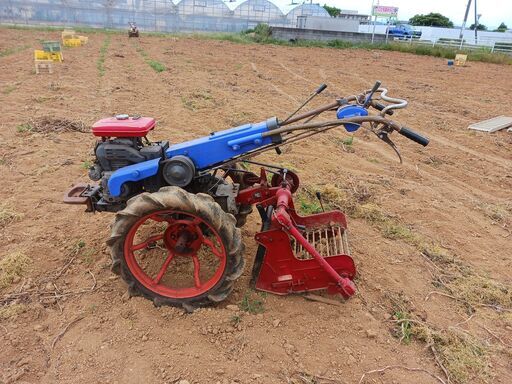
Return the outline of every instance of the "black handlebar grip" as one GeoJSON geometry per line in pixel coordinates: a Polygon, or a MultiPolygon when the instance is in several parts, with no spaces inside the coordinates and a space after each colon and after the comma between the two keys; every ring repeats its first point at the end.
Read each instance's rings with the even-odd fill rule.
{"type": "Polygon", "coordinates": [[[397,132],[404,136],[413,141],[423,146],[427,146],[429,143],[429,139],[405,127],[403,127],[397,132]]]}
{"type": "Polygon", "coordinates": [[[315,93],[318,94],[319,94],[324,91],[327,87],[328,86],[324,83],[320,85],[318,89],[317,89],[315,93]]]}
{"type": "MultiPolygon", "coordinates": [[[[378,102],[374,102],[373,104],[374,108],[378,110],[378,111],[382,111],[387,106],[383,104],[378,102]]],[[[393,115],[394,111],[395,110],[387,110],[386,113],[388,115],[393,115]]]]}

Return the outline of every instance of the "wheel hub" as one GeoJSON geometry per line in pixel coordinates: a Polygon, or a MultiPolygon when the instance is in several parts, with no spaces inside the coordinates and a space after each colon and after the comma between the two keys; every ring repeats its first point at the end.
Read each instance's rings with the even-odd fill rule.
{"type": "Polygon", "coordinates": [[[164,234],[164,242],[168,250],[172,251],[175,255],[184,256],[190,256],[196,254],[201,247],[202,241],[202,235],[198,226],[195,224],[187,220],[178,220],[169,225],[164,234]]]}

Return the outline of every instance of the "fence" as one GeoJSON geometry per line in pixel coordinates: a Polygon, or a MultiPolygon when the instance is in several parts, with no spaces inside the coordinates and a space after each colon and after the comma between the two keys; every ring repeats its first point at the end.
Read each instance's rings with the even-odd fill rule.
{"type": "Polygon", "coordinates": [[[463,39],[457,39],[441,38],[430,40],[422,40],[410,37],[409,38],[395,39],[393,41],[405,44],[412,44],[432,46],[433,47],[438,46],[468,51],[473,50],[485,50],[494,53],[499,53],[512,54],[512,42],[501,42],[491,39],[479,39],[478,44],[470,43],[463,39]]]}

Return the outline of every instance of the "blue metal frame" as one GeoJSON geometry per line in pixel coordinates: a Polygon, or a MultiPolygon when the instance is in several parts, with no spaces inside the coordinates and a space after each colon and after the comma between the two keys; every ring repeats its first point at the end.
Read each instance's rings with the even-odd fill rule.
{"type": "MultiPolygon", "coordinates": [[[[272,143],[275,138],[269,137],[262,138],[262,133],[267,132],[278,127],[277,119],[274,117],[263,122],[252,124],[247,124],[237,127],[213,133],[208,136],[173,145],[166,150],[165,155],[166,158],[171,158],[178,155],[183,155],[189,157],[193,162],[197,170],[205,170],[217,164],[258,148],[272,143]]],[[[130,181],[139,181],[157,174],[159,166],[160,158],[158,158],[124,167],[112,173],[108,181],[108,187],[110,195],[117,198],[121,193],[121,188],[124,183],[130,181]]]]}

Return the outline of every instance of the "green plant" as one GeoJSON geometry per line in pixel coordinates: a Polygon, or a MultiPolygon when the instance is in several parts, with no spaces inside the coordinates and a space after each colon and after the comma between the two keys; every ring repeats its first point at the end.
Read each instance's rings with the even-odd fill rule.
{"type": "Polygon", "coordinates": [[[97,62],[97,66],[98,72],[100,77],[103,77],[105,73],[105,65],[104,67],[105,57],[107,52],[110,44],[110,37],[108,34],[100,48],[100,53],[97,62]]]}
{"type": "Polygon", "coordinates": [[[88,170],[92,167],[92,165],[91,161],[85,160],[87,161],[84,161],[81,165],[81,166],[83,169],[88,170]]]}
{"type": "Polygon", "coordinates": [[[9,85],[7,86],[6,86],[2,92],[3,94],[7,95],[9,94],[16,89],[16,86],[14,85],[9,85]]]}
{"type": "Polygon", "coordinates": [[[409,319],[410,315],[399,310],[393,314],[393,319],[398,320],[397,324],[399,329],[400,341],[409,344],[411,340],[412,334],[412,324],[409,319]]]}
{"type": "Polygon", "coordinates": [[[258,298],[252,298],[248,292],[247,292],[242,299],[242,300],[239,305],[240,309],[244,311],[252,314],[256,314],[261,313],[265,311],[264,306],[264,302],[258,298]]]}
{"type": "Polygon", "coordinates": [[[0,57],[4,57],[9,55],[17,53],[29,48],[31,46],[27,45],[24,45],[24,46],[8,48],[5,49],[0,51],[0,57]]]}
{"type": "Polygon", "coordinates": [[[259,23],[254,29],[254,40],[257,42],[264,42],[268,41],[271,37],[271,29],[269,25],[265,23],[259,23]]]}
{"type": "Polygon", "coordinates": [[[32,132],[33,131],[33,127],[32,125],[28,123],[23,123],[25,124],[19,124],[16,129],[17,129],[17,132],[22,133],[28,132],[32,132]]]}
{"type": "Polygon", "coordinates": [[[147,62],[152,69],[157,73],[165,71],[167,68],[161,63],[157,61],[150,59],[147,62]]]}
{"type": "Polygon", "coordinates": [[[230,324],[235,327],[239,325],[241,322],[241,316],[237,315],[232,315],[230,319],[230,324]]]}

